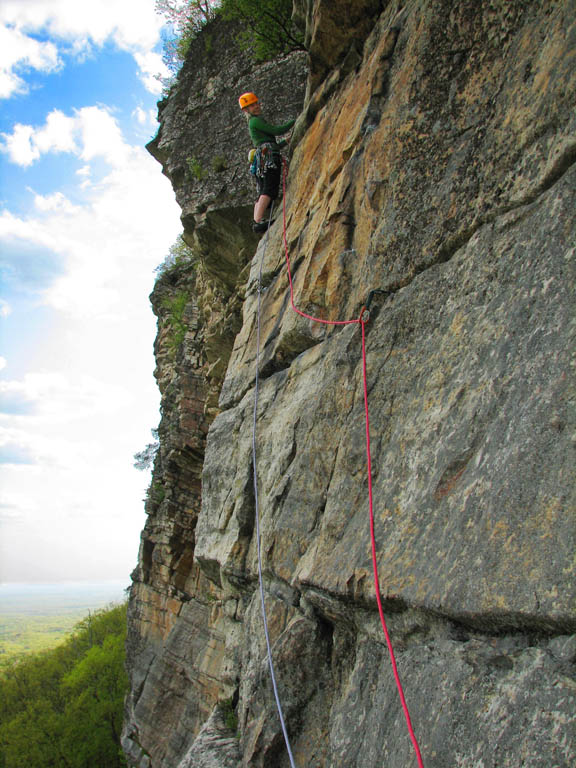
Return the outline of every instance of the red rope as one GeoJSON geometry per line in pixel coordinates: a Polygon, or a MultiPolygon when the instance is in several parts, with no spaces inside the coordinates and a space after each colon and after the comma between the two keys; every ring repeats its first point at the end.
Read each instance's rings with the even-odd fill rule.
{"type": "Polygon", "coordinates": [[[419,745],[413,727],[399,674],[391,640],[388,630],[381,601],[378,571],[373,505],[372,474],[367,379],[366,348],[365,327],[367,321],[363,319],[365,308],[363,307],[358,319],[340,321],[336,320],[326,320],[312,316],[301,311],[295,306],[293,282],[287,240],[286,211],[286,161],[283,159],[283,238],[290,290],[290,297],[292,309],[299,315],[315,322],[327,325],[342,325],[357,324],[361,326],[363,383],[365,414],[366,447],[368,486],[369,512],[373,575],[380,622],[384,633],[388,649],[393,673],[410,737],[416,756],[419,768],[424,768],[419,745]]]}
{"type": "Polygon", "coordinates": [[[286,167],[284,162],[283,189],[283,234],[287,267],[288,276],[290,288],[290,297],[292,309],[299,315],[312,321],[327,325],[338,325],[359,324],[361,319],[347,320],[342,321],[334,320],[326,320],[312,316],[302,311],[295,306],[294,299],[294,291],[289,254],[286,236],[286,214],[285,191],[285,177],[286,167]]]}

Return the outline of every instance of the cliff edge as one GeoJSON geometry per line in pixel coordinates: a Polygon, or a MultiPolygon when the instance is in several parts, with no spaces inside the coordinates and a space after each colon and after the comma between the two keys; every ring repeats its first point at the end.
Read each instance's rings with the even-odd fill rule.
{"type": "Polygon", "coordinates": [[[218,19],[197,38],[170,97],[160,105],[161,129],[149,148],[173,183],[192,257],[159,277],[152,299],[158,322],[156,375],[162,396],[160,439],[129,607],[128,662],[131,680],[122,744],[133,768],[282,768],[289,765],[269,675],[259,596],[252,457],[253,404],[259,303],[261,345],[257,418],[258,490],[265,597],[277,681],[296,765],[311,768],[404,768],[417,764],[402,713],[379,620],[371,564],[360,327],[320,325],[292,312],[285,264],[284,229],[293,272],[295,303],[307,314],[333,320],[358,318],[371,290],[377,289],[366,326],[366,367],[370,410],[375,526],[381,593],[407,701],[426,767],[568,768],[576,763],[576,630],[574,560],[576,415],[575,400],[576,5],[572,0],[413,0],[404,4],[356,0],[298,0],[294,11],[306,29],[307,52],[257,66],[235,46],[232,27],[218,19]],[[248,135],[236,98],[247,89],[262,95],[271,121],[299,116],[291,144],[285,201],[266,239],[255,238],[250,228],[254,192],[247,170],[248,135]]]}

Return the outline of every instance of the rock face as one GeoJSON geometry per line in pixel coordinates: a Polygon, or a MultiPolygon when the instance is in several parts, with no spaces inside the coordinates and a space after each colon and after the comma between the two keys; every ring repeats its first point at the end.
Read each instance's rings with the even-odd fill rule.
{"type": "Polygon", "coordinates": [[[371,562],[360,327],[319,325],[291,311],[280,213],[267,238],[257,241],[249,230],[253,191],[246,173],[247,134],[235,100],[244,89],[263,93],[280,121],[302,112],[294,130],[286,195],[286,234],[298,308],[323,319],[357,319],[370,291],[377,288],[365,328],[377,557],[383,605],[415,731],[426,767],[563,768],[576,764],[574,559],[576,418],[575,399],[576,8],[573,1],[415,0],[404,5],[317,0],[294,8],[306,29],[307,59],[298,54],[256,68],[241,52],[231,57],[230,28],[220,22],[206,31],[214,57],[197,61],[207,38],[200,35],[175,90],[161,107],[162,127],[151,149],[173,182],[193,259],[163,274],[152,298],[159,320],[156,373],[163,398],[160,442],[130,604],[128,652],[131,681],[123,743],[131,766],[162,768],[289,767],[271,684],[259,597],[252,444],[259,274],[262,270],[259,387],[256,427],[259,513],[265,601],[278,689],[296,765],[311,768],[404,768],[416,764],[379,623],[371,562]]]}

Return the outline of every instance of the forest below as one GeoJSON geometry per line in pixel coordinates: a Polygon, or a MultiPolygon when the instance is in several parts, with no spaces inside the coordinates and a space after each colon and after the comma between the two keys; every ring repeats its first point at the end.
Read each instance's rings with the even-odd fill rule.
{"type": "Polygon", "coordinates": [[[124,698],[127,688],[125,668],[126,603],[92,613],[78,623],[68,638],[54,649],[23,655],[14,659],[0,670],[0,768],[50,768],[119,768],[126,765],[120,746],[124,698]]]}

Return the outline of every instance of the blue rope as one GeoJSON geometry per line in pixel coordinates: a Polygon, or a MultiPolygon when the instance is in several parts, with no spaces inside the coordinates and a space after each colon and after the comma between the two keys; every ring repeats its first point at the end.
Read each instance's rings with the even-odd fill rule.
{"type": "MultiPolygon", "coordinates": [[[[256,531],[259,583],[262,615],[267,648],[268,660],[271,678],[279,717],[289,758],[291,767],[296,768],[292,752],[278,692],[273,663],[265,604],[261,552],[257,465],[256,439],[257,421],[257,413],[259,394],[260,330],[261,300],[261,289],[262,267],[268,243],[269,229],[268,227],[259,267],[258,280],[257,325],[256,358],[252,439],[252,448],[256,531]]],[[[269,219],[270,225],[274,206],[272,201],[269,219]]]]}

